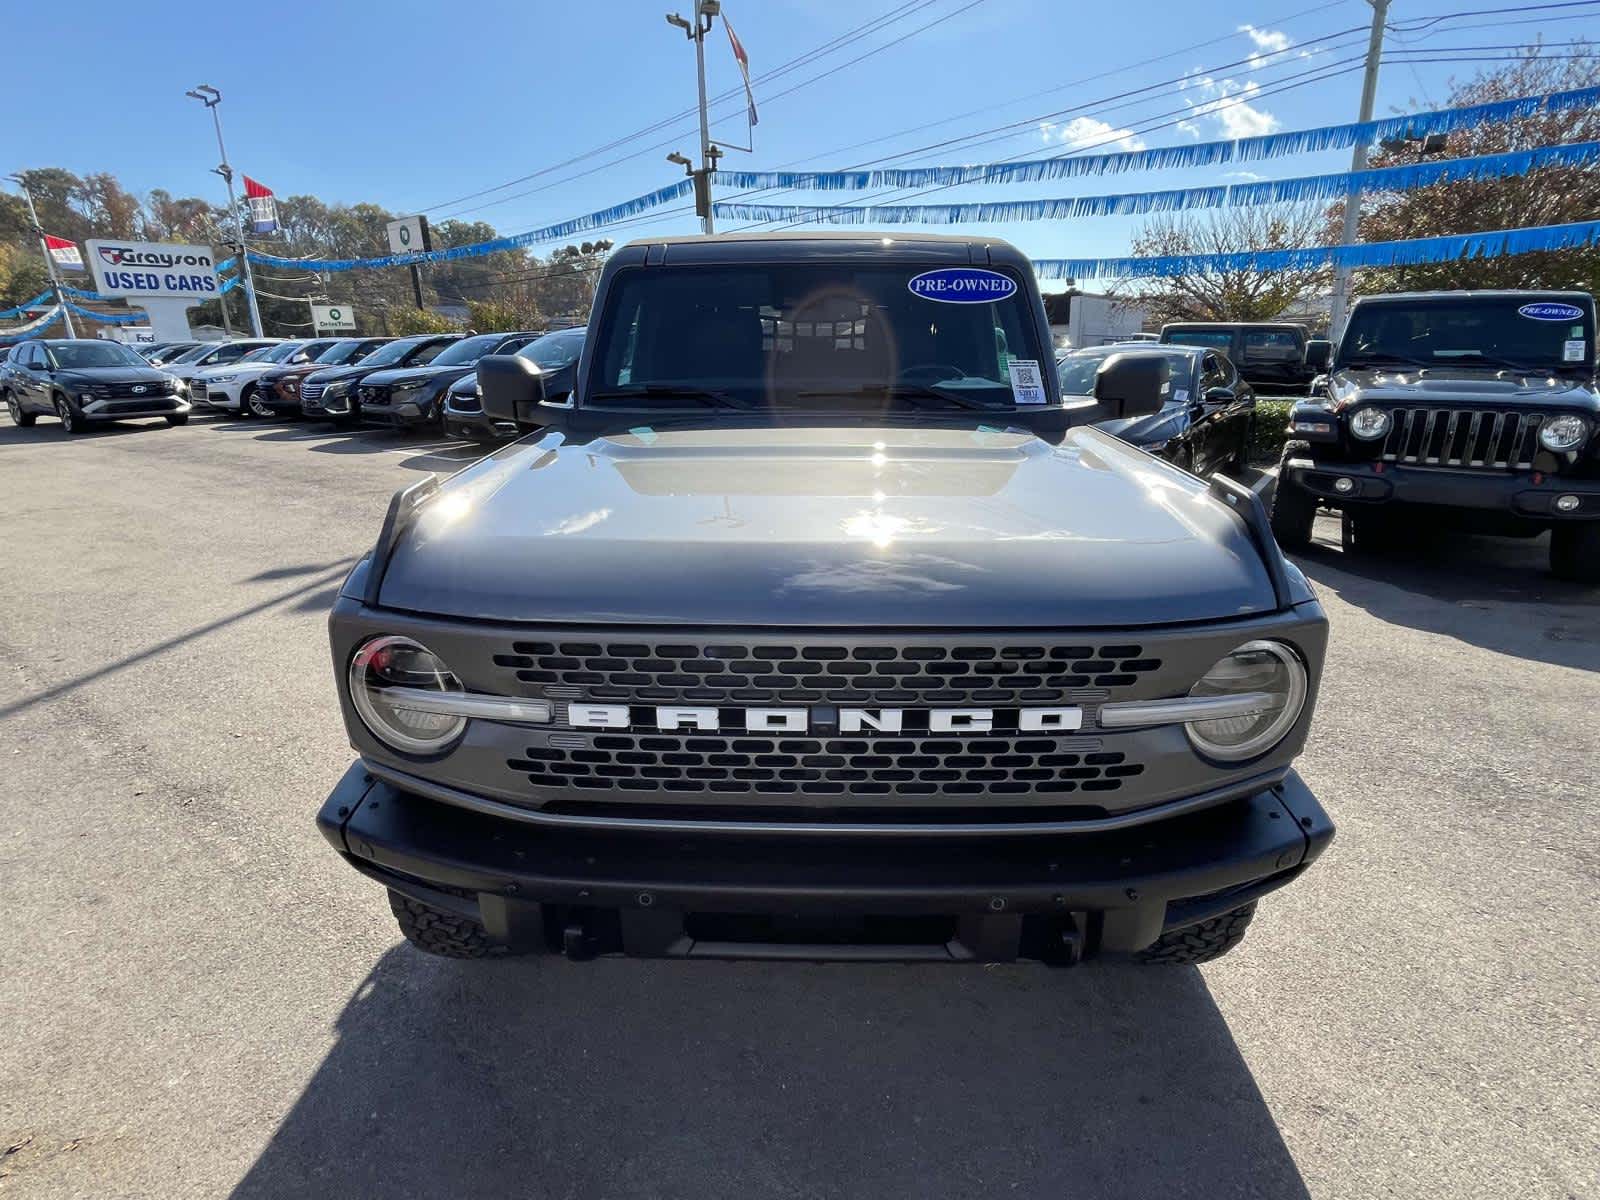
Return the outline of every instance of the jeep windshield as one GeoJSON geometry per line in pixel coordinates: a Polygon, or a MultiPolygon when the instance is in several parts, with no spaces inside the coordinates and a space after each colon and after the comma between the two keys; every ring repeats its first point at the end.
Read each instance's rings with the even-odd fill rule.
{"type": "Polygon", "coordinates": [[[1594,318],[1590,305],[1559,297],[1544,299],[1524,294],[1512,296],[1456,297],[1363,303],[1354,308],[1334,366],[1350,368],[1393,366],[1480,366],[1488,368],[1539,371],[1592,371],[1594,363],[1594,318]]]}
{"type": "Polygon", "coordinates": [[[997,271],[972,272],[1002,295],[991,299],[936,300],[911,291],[912,278],[930,274],[927,263],[810,262],[634,269],[620,273],[610,290],[583,404],[600,407],[878,412],[892,408],[960,412],[964,410],[1014,410],[1022,402],[1042,406],[1043,390],[1024,386],[1049,359],[1039,345],[1025,286],[997,271]],[[1014,392],[1011,363],[1032,363],[1033,372],[1020,371],[1014,392]]]}

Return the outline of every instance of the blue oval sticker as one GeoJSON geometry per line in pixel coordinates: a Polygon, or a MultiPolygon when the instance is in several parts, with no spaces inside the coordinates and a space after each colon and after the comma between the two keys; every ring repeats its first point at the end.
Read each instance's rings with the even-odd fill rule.
{"type": "Polygon", "coordinates": [[[977,268],[960,267],[932,270],[918,274],[909,280],[908,287],[912,294],[930,300],[947,303],[984,303],[1006,299],[1016,293],[1018,285],[1011,277],[998,272],[977,268]]]}
{"type": "Polygon", "coordinates": [[[1570,304],[1554,302],[1540,302],[1523,305],[1517,311],[1523,317],[1540,321],[1561,322],[1581,320],[1585,314],[1582,308],[1570,304]]]}

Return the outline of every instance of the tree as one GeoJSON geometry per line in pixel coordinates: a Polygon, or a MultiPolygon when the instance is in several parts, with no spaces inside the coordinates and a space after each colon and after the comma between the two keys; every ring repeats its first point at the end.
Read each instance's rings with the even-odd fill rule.
{"type": "MultiPolygon", "coordinates": [[[[1190,320],[1219,321],[1268,320],[1324,291],[1331,277],[1327,268],[1313,267],[1267,272],[1243,270],[1196,272],[1129,281],[1113,289],[1116,295],[1145,308],[1154,322],[1190,320]]],[[[1132,240],[1131,253],[1138,257],[1229,253],[1290,248],[1315,244],[1325,219],[1319,210],[1306,206],[1258,206],[1221,209],[1204,217],[1164,216],[1151,219],[1132,240]]]]}
{"type": "Polygon", "coordinates": [[[507,332],[543,328],[546,319],[534,308],[494,301],[481,301],[473,300],[467,302],[469,313],[468,326],[479,332],[507,332]]]}
{"type": "MultiPolygon", "coordinates": [[[[1592,220],[1600,209],[1600,170],[1586,166],[1540,169],[1521,176],[1451,183],[1363,198],[1358,232],[1361,241],[1385,241],[1592,220]]],[[[1600,287],[1600,248],[1587,248],[1359,271],[1355,287],[1362,292],[1441,288],[1574,288],[1593,292],[1600,287]]],[[[1444,105],[1454,107],[1600,85],[1600,65],[1579,46],[1571,58],[1551,58],[1534,51],[1502,69],[1453,86],[1444,105]]],[[[1484,155],[1560,144],[1600,140],[1600,109],[1584,107],[1456,131],[1448,135],[1446,158],[1484,155]]],[[[1374,168],[1417,162],[1420,156],[1415,142],[1384,147],[1370,159],[1374,168]]],[[[1329,210],[1329,227],[1336,231],[1342,221],[1342,203],[1329,210]]]]}

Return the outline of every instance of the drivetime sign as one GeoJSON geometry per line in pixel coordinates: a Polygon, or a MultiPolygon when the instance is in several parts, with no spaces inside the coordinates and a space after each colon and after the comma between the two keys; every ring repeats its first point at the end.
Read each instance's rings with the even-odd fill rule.
{"type": "Polygon", "coordinates": [[[420,215],[413,215],[389,222],[386,228],[390,250],[395,254],[401,254],[425,251],[431,248],[427,219],[420,215]]]}
{"type": "Polygon", "coordinates": [[[356,324],[353,309],[347,305],[311,305],[315,332],[322,332],[343,329],[354,329],[356,324]]]}
{"type": "Polygon", "coordinates": [[[117,240],[95,239],[86,243],[97,290],[103,296],[182,298],[197,302],[217,295],[218,285],[214,255],[211,247],[165,243],[142,243],[117,240]]]}

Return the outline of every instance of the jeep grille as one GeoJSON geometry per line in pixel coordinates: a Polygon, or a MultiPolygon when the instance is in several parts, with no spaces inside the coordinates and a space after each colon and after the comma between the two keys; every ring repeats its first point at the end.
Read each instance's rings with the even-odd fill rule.
{"type": "Polygon", "coordinates": [[[1391,410],[1393,424],[1383,447],[1382,460],[1409,465],[1498,470],[1529,468],[1538,447],[1537,436],[1545,414],[1473,409],[1461,410],[1438,408],[1398,408],[1391,410]]]}

